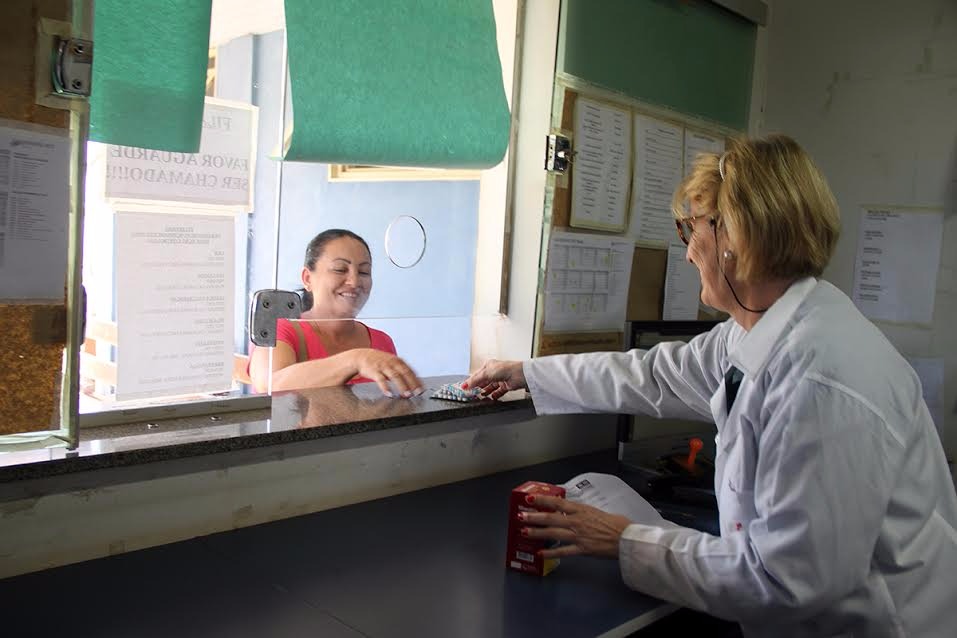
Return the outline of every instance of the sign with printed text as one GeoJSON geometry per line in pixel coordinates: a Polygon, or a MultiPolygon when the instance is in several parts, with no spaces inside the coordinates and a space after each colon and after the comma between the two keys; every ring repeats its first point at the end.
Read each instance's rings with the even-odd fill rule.
{"type": "Polygon", "coordinates": [[[116,218],[116,250],[117,400],[145,399],[155,397],[227,391],[231,385],[233,349],[235,254],[235,217],[230,215],[193,215],[118,211],[116,218]]]}
{"type": "Polygon", "coordinates": [[[181,153],[115,145],[106,146],[105,197],[110,200],[189,203],[205,206],[220,206],[246,212],[252,209],[258,107],[206,97],[200,150],[196,153],[181,153]]]}

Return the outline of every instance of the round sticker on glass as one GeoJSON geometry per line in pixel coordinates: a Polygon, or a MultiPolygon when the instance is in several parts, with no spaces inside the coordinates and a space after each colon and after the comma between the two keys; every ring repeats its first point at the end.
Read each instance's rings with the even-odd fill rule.
{"type": "Polygon", "coordinates": [[[389,225],[385,235],[385,248],[390,261],[399,268],[410,268],[416,265],[423,257],[426,246],[426,233],[422,224],[413,216],[403,215],[395,218],[389,225]]]}

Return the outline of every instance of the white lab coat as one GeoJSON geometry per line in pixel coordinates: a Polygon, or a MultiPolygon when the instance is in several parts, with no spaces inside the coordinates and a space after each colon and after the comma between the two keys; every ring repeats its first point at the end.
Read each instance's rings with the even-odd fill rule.
{"type": "Polygon", "coordinates": [[[539,357],[523,366],[538,413],[617,412],[713,420],[718,429],[715,484],[720,513],[720,537],[682,527],[628,526],[620,542],[620,566],[625,583],[638,591],[741,623],[746,636],[894,636],[954,638],[957,632],[957,500],[941,445],[915,373],[875,326],[865,319],[843,293],[827,282],[807,279],[795,283],[747,333],[731,319],[688,343],[663,343],[647,351],[539,357]],[[732,363],[745,373],[730,415],[726,410],[724,374],[732,363]]]}

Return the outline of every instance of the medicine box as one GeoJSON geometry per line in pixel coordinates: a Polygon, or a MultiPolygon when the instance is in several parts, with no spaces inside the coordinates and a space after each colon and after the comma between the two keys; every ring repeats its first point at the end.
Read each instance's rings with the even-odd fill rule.
{"type": "Polygon", "coordinates": [[[510,496],[506,566],[511,569],[543,576],[555,569],[559,563],[558,558],[544,559],[538,554],[540,550],[556,546],[558,542],[522,537],[521,530],[528,525],[518,519],[518,512],[527,512],[550,511],[525,502],[527,495],[565,497],[565,488],[551,484],[534,481],[528,481],[513,489],[510,496]]]}

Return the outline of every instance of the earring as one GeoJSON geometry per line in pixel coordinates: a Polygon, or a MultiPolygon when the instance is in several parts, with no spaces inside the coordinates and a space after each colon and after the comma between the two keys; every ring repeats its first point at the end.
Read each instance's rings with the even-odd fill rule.
{"type": "Polygon", "coordinates": [[[723,253],[723,258],[726,260],[733,259],[734,256],[731,250],[725,250],[723,253]]]}

